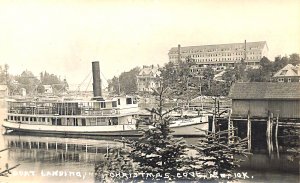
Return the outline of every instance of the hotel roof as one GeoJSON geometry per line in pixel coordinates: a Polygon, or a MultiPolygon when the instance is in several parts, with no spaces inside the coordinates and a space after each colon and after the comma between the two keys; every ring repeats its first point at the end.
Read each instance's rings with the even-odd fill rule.
{"type": "MultiPolygon", "coordinates": [[[[230,43],[228,44],[222,44],[208,45],[190,46],[184,47],[180,47],[182,53],[184,53],[186,51],[201,51],[203,52],[208,51],[214,49],[221,49],[217,51],[222,51],[222,49],[226,49],[230,48],[231,49],[244,49],[244,47],[245,43],[230,43]]],[[[268,46],[267,45],[266,41],[261,41],[257,42],[246,42],[247,49],[248,48],[259,49],[263,49],[264,46],[268,46]]],[[[172,47],[169,52],[176,52],[178,51],[178,47],[172,47]]]]}

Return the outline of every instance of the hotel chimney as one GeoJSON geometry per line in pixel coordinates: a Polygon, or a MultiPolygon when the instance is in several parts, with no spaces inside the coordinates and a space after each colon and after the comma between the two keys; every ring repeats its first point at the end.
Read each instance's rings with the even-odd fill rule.
{"type": "Polygon", "coordinates": [[[100,70],[99,61],[95,61],[93,62],[92,63],[93,82],[93,92],[94,96],[93,99],[98,100],[103,100],[102,95],[101,81],[100,76],[100,70]]]}

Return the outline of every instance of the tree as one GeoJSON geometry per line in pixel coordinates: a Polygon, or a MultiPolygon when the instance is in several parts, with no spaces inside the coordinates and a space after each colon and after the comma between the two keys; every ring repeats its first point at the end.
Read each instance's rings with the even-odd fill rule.
{"type": "MultiPolygon", "coordinates": [[[[128,150],[120,148],[113,148],[109,149],[102,162],[98,163],[95,167],[95,179],[100,182],[119,182],[117,181],[123,182],[125,177],[124,178],[122,175],[118,176],[114,176],[123,172],[127,174],[134,174],[134,165],[132,164],[132,160],[127,157],[128,153],[128,150]]],[[[133,176],[128,179],[126,181],[133,180],[133,176]]]]}
{"type": "Polygon", "coordinates": [[[168,92],[168,88],[161,87],[157,90],[154,90],[154,95],[156,96],[159,103],[158,108],[154,108],[150,110],[148,110],[157,115],[158,119],[153,119],[153,123],[155,126],[155,128],[146,130],[141,138],[137,141],[128,145],[133,149],[130,154],[130,156],[133,160],[133,161],[138,163],[138,171],[145,172],[151,172],[155,174],[159,173],[163,175],[169,173],[171,179],[176,179],[176,175],[181,169],[189,167],[187,166],[184,156],[186,152],[186,143],[181,139],[183,138],[178,139],[173,137],[171,133],[170,124],[171,118],[167,115],[174,110],[174,108],[167,110],[164,109],[164,102],[168,92]]]}
{"type": "Polygon", "coordinates": [[[207,132],[206,135],[199,139],[198,144],[193,146],[198,152],[198,156],[197,160],[200,161],[201,167],[201,171],[205,171],[204,172],[208,178],[210,177],[216,179],[233,179],[233,171],[237,167],[242,160],[235,155],[239,155],[246,156],[251,154],[245,151],[247,151],[245,147],[247,143],[247,139],[241,139],[235,136],[231,137],[227,137],[228,129],[223,131],[211,132],[207,132]],[[216,177],[211,177],[211,175],[216,175],[216,177]],[[233,142],[229,143],[229,140],[233,142]]]}
{"type": "Polygon", "coordinates": [[[54,93],[58,93],[67,91],[68,87],[68,84],[66,79],[62,80],[57,76],[53,74],[47,73],[45,70],[43,74],[43,72],[40,73],[40,80],[42,85],[51,85],[54,93]]]}
{"type": "Polygon", "coordinates": [[[277,56],[277,58],[276,56],[273,64],[273,72],[277,72],[278,71],[288,64],[288,58],[286,57],[277,56]]]}
{"type": "Polygon", "coordinates": [[[5,64],[3,69],[1,65],[0,68],[0,84],[9,84],[10,80],[10,75],[9,77],[8,71],[9,67],[8,64],[5,64]]]}
{"type": "Polygon", "coordinates": [[[231,85],[233,83],[237,80],[236,79],[235,73],[233,69],[227,68],[229,69],[226,69],[224,74],[222,75],[222,79],[227,83],[231,85]]]}
{"type": "Polygon", "coordinates": [[[36,94],[37,88],[40,82],[36,76],[30,71],[26,70],[27,71],[23,71],[22,74],[16,77],[16,81],[17,81],[19,85],[18,84],[18,89],[25,88],[27,93],[33,95],[31,94],[36,94]]]}
{"type": "Polygon", "coordinates": [[[262,75],[261,69],[248,69],[247,74],[248,79],[249,77],[250,82],[263,82],[265,80],[262,75]]]}
{"type": "Polygon", "coordinates": [[[271,81],[273,73],[273,68],[274,68],[273,64],[267,57],[263,57],[260,61],[260,68],[256,69],[253,69],[251,68],[247,70],[247,76],[251,83],[252,82],[267,82],[271,81]]]}
{"type": "Polygon", "coordinates": [[[3,83],[5,83],[5,70],[1,68],[3,67],[1,65],[0,68],[0,81],[1,85],[3,83]]]}
{"type": "Polygon", "coordinates": [[[290,55],[289,58],[289,63],[293,65],[295,65],[300,64],[300,58],[299,54],[295,53],[294,53],[290,55]]]}
{"type": "Polygon", "coordinates": [[[122,72],[119,77],[114,76],[108,83],[108,87],[113,94],[119,94],[119,90],[120,92],[121,93],[128,94],[132,94],[137,92],[137,79],[136,77],[140,71],[140,67],[136,67],[127,72],[122,72]]]}
{"type": "Polygon", "coordinates": [[[118,79],[115,75],[111,80],[108,80],[108,87],[110,92],[114,94],[121,94],[119,93],[120,89],[119,78],[118,79]]]}
{"type": "Polygon", "coordinates": [[[45,92],[45,87],[41,84],[40,83],[37,87],[37,92],[41,94],[45,92]]]}
{"type": "Polygon", "coordinates": [[[176,83],[176,66],[172,63],[174,62],[167,62],[169,63],[165,64],[163,68],[160,68],[161,74],[161,76],[163,80],[164,87],[168,87],[172,88],[175,87],[176,83]]]}
{"type": "Polygon", "coordinates": [[[189,104],[190,100],[198,95],[199,95],[199,87],[197,87],[199,84],[199,79],[195,77],[194,76],[191,72],[191,67],[195,65],[195,61],[191,57],[187,57],[184,61],[178,61],[175,65],[173,62],[169,62],[160,70],[161,72],[161,76],[163,80],[162,85],[163,83],[164,87],[169,87],[173,92],[170,93],[170,98],[175,99],[176,99],[183,102],[184,103],[189,104]]]}
{"type": "Polygon", "coordinates": [[[121,91],[125,93],[126,94],[131,94],[137,92],[137,79],[136,77],[139,72],[140,72],[140,68],[138,67],[136,67],[127,72],[123,72],[120,76],[119,78],[121,91]]]}
{"type": "MultiPolygon", "coordinates": [[[[155,127],[144,130],[141,138],[137,141],[126,139],[120,140],[128,145],[127,146],[131,148],[131,150],[126,157],[120,158],[123,159],[130,158],[136,166],[133,167],[135,172],[148,173],[155,175],[150,177],[153,180],[163,180],[167,174],[170,180],[176,180],[178,172],[187,171],[190,167],[191,162],[186,156],[186,150],[187,146],[185,142],[182,138],[175,138],[172,136],[172,132],[170,128],[170,122],[171,118],[167,115],[176,108],[167,109],[164,108],[164,101],[166,100],[166,96],[168,96],[169,89],[162,86],[156,90],[154,90],[154,94],[159,103],[157,108],[147,109],[157,116],[157,118],[153,118],[151,122],[155,127]]],[[[142,175],[138,175],[137,179],[142,179],[142,175]]]]}

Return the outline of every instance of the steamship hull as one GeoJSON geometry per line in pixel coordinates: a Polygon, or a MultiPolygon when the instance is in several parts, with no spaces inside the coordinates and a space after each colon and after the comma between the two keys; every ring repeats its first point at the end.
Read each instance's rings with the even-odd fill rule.
{"type": "MultiPolygon", "coordinates": [[[[78,126],[63,126],[41,125],[25,124],[13,122],[4,121],[2,125],[6,130],[6,132],[12,131],[17,132],[21,132],[41,134],[55,134],[66,135],[79,136],[77,137],[84,136],[139,136],[143,135],[141,134],[142,129],[154,128],[156,127],[150,126],[143,126],[139,129],[135,129],[135,125],[124,125],[102,126],[86,126],[82,127],[78,126]]],[[[188,122],[184,123],[176,123],[169,125],[172,132],[172,135],[186,137],[201,136],[205,134],[205,130],[208,130],[208,123],[206,122],[198,123],[200,122],[188,122]]]]}
{"type": "Polygon", "coordinates": [[[86,135],[91,136],[138,136],[139,134],[139,130],[135,130],[135,125],[124,125],[102,126],[63,126],[41,125],[37,125],[27,124],[15,123],[4,121],[2,125],[7,130],[5,131],[9,131],[11,130],[15,132],[26,132],[42,134],[56,134],[71,135],[82,136],[86,135]]]}

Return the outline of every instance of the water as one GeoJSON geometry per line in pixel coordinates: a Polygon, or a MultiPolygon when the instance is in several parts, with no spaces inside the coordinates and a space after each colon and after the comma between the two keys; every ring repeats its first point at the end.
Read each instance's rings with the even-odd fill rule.
{"type": "MultiPolygon", "coordinates": [[[[89,139],[69,138],[53,136],[52,137],[42,136],[35,136],[28,134],[14,134],[4,135],[0,134],[0,149],[10,147],[10,149],[0,153],[0,168],[4,168],[7,162],[10,167],[19,164],[21,165],[12,171],[12,174],[7,177],[0,177],[0,182],[28,182],[32,183],[39,182],[62,182],[66,183],[71,182],[95,182],[94,177],[95,163],[102,161],[104,156],[109,148],[118,147],[123,147],[123,144],[114,141],[113,138],[97,139],[89,139]]],[[[245,174],[250,177],[245,180],[241,179],[237,182],[299,182],[299,162],[289,162],[286,154],[280,154],[279,158],[276,153],[270,156],[265,152],[254,154],[243,163],[237,173],[245,174]]],[[[194,138],[185,139],[188,144],[195,144],[198,140],[194,138]]],[[[4,116],[4,110],[0,109],[0,125],[4,116]]]]}

